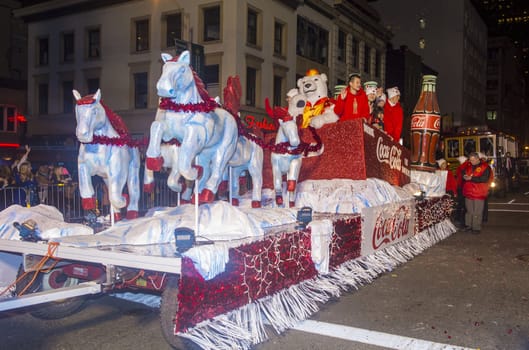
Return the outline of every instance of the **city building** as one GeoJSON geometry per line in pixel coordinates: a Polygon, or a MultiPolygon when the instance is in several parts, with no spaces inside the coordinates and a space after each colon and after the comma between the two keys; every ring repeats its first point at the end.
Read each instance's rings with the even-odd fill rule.
{"type": "Polygon", "coordinates": [[[525,121],[529,116],[529,112],[527,109],[527,100],[524,75],[522,65],[520,61],[521,50],[514,45],[513,40],[507,37],[489,37],[487,72],[487,92],[486,96],[487,116],[487,125],[496,130],[521,137],[525,145],[529,140],[524,140],[525,136],[522,131],[525,127],[525,121]]]}
{"type": "Polygon", "coordinates": [[[522,0],[471,0],[485,19],[489,29],[489,35],[494,36],[506,36],[513,40],[516,47],[520,49],[519,61],[523,68],[523,72],[526,77],[529,77],[529,40],[526,34],[529,24],[529,2],[522,0]]]}
{"type": "Polygon", "coordinates": [[[100,87],[105,103],[122,117],[133,134],[146,135],[154,118],[158,102],[155,86],[163,65],[159,54],[163,52],[174,54],[188,44],[194,52],[204,55],[196,67],[205,82],[211,96],[221,96],[228,76],[239,75],[242,87],[241,115],[264,116],[264,100],[267,96],[276,105],[283,105],[286,93],[307,70],[314,68],[327,75],[330,94],[335,85],[344,83],[348,74],[353,71],[361,71],[364,80],[378,80],[383,86],[385,79],[385,48],[390,39],[390,34],[381,24],[377,13],[362,0],[279,0],[171,1],[167,0],[99,1],[78,0],[74,2],[60,1],[39,1],[15,11],[16,16],[24,20],[28,27],[28,102],[29,130],[31,134],[73,134],[75,127],[73,89],[77,89],[82,95],[93,93],[100,87]]]}
{"type": "Polygon", "coordinates": [[[379,0],[368,3],[377,10],[381,17],[382,21],[393,34],[392,41],[396,48],[403,44],[422,57],[424,63],[438,72],[437,91],[441,112],[450,116],[453,121],[454,127],[464,125],[485,123],[486,112],[485,107],[486,70],[487,48],[487,29],[485,23],[469,0],[426,1],[418,0],[408,0],[405,7],[400,1],[388,0],[379,0]]]}
{"type": "Polygon", "coordinates": [[[0,52],[3,52],[0,56],[0,153],[3,153],[4,148],[11,148],[18,147],[20,140],[23,139],[26,124],[24,114],[26,111],[26,85],[27,59],[26,28],[22,20],[14,18],[12,11],[21,6],[18,1],[7,0],[2,2],[0,9],[0,52]]]}

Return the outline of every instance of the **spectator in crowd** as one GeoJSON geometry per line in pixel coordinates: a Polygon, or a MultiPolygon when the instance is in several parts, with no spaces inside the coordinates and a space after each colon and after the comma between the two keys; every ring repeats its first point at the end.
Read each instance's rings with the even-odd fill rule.
{"type": "Polygon", "coordinates": [[[464,170],[466,165],[465,163],[469,160],[464,156],[459,156],[458,159],[459,165],[456,169],[456,175],[457,197],[457,202],[455,219],[456,223],[459,227],[465,227],[465,199],[463,195],[463,181],[464,170]]]}
{"type": "Polygon", "coordinates": [[[465,164],[463,175],[463,194],[465,198],[466,215],[465,216],[465,231],[470,231],[475,234],[479,234],[481,231],[482,217],[483,219],[484,202],[488,195],[490,175],[491,170],[487,163],[480,160],[478,153],[472,152],[469,156],[469,160],[465,164]]]}
{"type": "Polygon", "coordinates": [[[19,158],[18,154],[11,166],[11,169],[14,170],[16,169],[18,171],[20,170],[20,166],[27,161],[28,161],[28,157],[31,150],[31,149],[27,144],[25,147],[25,153],[20,156],[19,158]]]}
{"type": "Polygon", "coordinates": [[[2,165],[1,167],[0,165],[0,188],[4,188],[8,186],[12,183],[12,174],[11,169],[10,167],[6,165],[2,165]]]}
{"type": "Polygon", "coordinates": [[[39,204],[37,189],[38,185],[33,175],[31,165],[27,160],[18,164],[15,168],[19,168],[14,173],[14,185],[19,189],[14,191],[15,203],[19,204],[23,206],[34,206],[39,204]]]}
{"type": "Polygon", "coordinates": [[[512,187],[512,179],[514,174],[515,168],[515,164],[510,152],[505,152],[504,162],[503,166],[504,164],[505,173],[507,177],[508,184],[508,188],[507,191],[510,191],[512,187]]]}
{"type": "Polygon", "coordinates": [[[38,186],[38,191],[40,203],[44,204],[48,204],[48,198],[49,186],[51,183],[50,179],[51,175],[50,173],[51,168],[47,165],[40,165],[35,176],[38,186]]]}
{"type": "MultiPolygon", "coordinates": [[[[482,219],[482,222],[485,223],[488,221],[488,198],[489,196],[487,192],[487,196],[484,202],[484,207],[482,219]]],[[[488,167],[487,157],[486,155],[480,152],[479,151],[478,155],[482,163],[486,164],[488,167]]],[[[490,185],[491,185],[494,179],[494,173],[491,167],[488,184],[490,190],[490,185]]]]}
{"type": "Polygon", "coordinates": [[[65,212],[70,208],[70,202],[73,197],[74,188],[71,183],[72,180],[68,171],[63,165],[62,163],[58,163],[53,169],[51,174],[50,181],[53,185],[52,195],[52,199],[53,205],[57,207],[60,211],[65,212]]]}

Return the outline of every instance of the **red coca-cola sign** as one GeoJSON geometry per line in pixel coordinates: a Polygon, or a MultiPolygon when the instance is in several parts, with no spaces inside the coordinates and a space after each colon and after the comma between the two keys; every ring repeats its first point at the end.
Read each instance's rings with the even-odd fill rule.
{"type": "Polygon", "coordinates": [[[384,245],[389,245],[401,239],[409,233],[410,211],[406,205],[401,205],[394,214],[389,217],[385,217],[383,212],[378,215],[373,229],[372,242],[372,247],[375,251],[384,245]]]}
{"type": "Polygon", "coordinates": [[[441,119],[440,115],[434,114],[413,114],[411,120],[411,130],[418,129],[424,130],[425,129],[430,130],[439,131],[441,126],[441,119]]]}

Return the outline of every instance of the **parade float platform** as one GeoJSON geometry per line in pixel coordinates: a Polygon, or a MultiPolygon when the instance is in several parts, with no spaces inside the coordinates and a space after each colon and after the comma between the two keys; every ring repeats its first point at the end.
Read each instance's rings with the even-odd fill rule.
{"type": "MultiPolygon", "coordinates": [[[[380,274],[390,271],[456,231],[449,218],[453,201],[444,195],[444,182],[438,174],[409,171],[409,151],[392,141],[387,135],[359,121],[327,125],[318,131],[325,148],[321,156],[304,158],[294,208],[276,207],[274,190],[263,189],[263,208],[251,208],[251,197],[242,197],[239,208],[222,201],[196,206],[188,204],[177,207],[151,209],[144,217],[118,222],[113,226],[95,234],[85,225],[65,223],[58,209],[42,205],[31,208],[12,206],[0,212],[0,253],[44,256],[50,253],[50,243],[55,244],[53,258],[87,263],[155,271],[179,277],[178,295],[173,302],[178,305],[175,320],[175,335],[191,340],[203,348],[246,349],[267,339],[265,323],[270,324],[279,334],[318,311],[329,299],[373,281],[380,274]],[[12,223],[36,220],[45,242],[23,242],[12,223]],[[194,228],[198,244],[182,254],[177,254],[174,231],[179,228],[194,228]],[[304,207],[312,208],[312,220],[305,226],[298,224],[297,212],[304,207]],[[419,189],[422,197],[413,197],[419,189]]],[[[271,180],[266,166],[263,178],[271,180]]]]}

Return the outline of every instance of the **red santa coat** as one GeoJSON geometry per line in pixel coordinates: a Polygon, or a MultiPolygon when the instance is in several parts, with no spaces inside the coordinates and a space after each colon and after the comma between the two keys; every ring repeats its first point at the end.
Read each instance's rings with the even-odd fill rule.
{"type": "Polygon", "coordinates": [[[458,189],[462,189],[464,180],[463,177],[464,174],[467,167],[468,160],[460,164],[456,169],[456,181],[457,187],[458,189]]]}
{"type": "Polygon", "coordinates": [[[349,87],[346,90],[347,92],[344,100],[339,94],[334,108],[334,112],[339,116],[341,122],[342,121],[356,119],[361,118],[370,119],[370,112],[368,100],[367,95],[361,87],[357,94],[352,94],[349,87]]]}
{"type": "Polygon", "coordinates": [[[453,195],[457,195],[457,182],[455,177],[452,171],[451,170],[447,170],[446,189],[447,194],[449,192],[453,194],[453,195]]]}
{"type": "Polygon", "coordinates": [[[400,140],[402,130],[403,118],[403,110],[401,106],[400,102],[398,102],[392,107],[388,99],[384,106],[384,129],[387,133],[389,135],[397,142],[400,140]]]}

